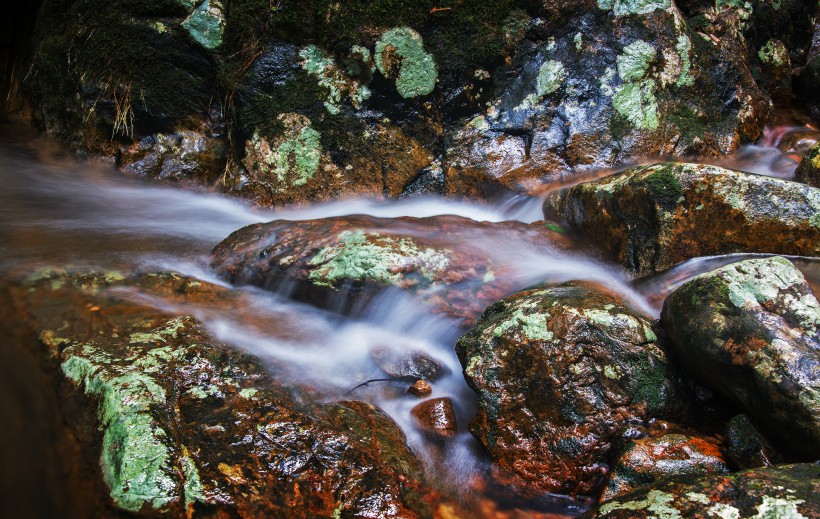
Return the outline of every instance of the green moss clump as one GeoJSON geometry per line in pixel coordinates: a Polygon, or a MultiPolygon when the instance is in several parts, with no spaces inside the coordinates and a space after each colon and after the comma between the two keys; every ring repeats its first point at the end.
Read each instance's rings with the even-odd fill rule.
{"type": "Polygon", "coordinates": [[[655,199],[660,206],[666,208],[677,206],[679,200],[683,195],[683,187],[676,175],[674,166],[664,166],[659,168],[644,179],[644,181],[655,199]]]}

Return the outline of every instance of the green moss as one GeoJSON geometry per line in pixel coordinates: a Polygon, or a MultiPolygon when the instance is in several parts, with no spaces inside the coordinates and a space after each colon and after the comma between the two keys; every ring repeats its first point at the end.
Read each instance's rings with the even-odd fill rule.
{"type": "Polygon", "coordinates": [[[354,280],[375,282],[379,284],[401,286],[405,288],[428,285],[435,282],[449,264],[449,251],[420,247],[408,238],[383,237],[377,234],[358,230],[339,233],[336,244],[324,248],[310,260],[309,264],[314,267],[309,274],[309,279],[319,286],[337,287],[340,283],[354,280]],[[412,267],[413,273],[407,273],[408,267],[412,267]]]}
{"type": "Polygon", "coordinates": [[[660,206],[666,208],[670,208],[676,206],[683,195],[683,187],[676,175],[674,166],[664,166],[656,168],[654,172],[645,177],[644,181],[655,199],[660,206]]]}
{"type": "Polygon", "coordinates": [[[217,0],[205,0],[182,24],[192,38],[205,48],[211,50],[215,49],[222,44],[222,33],[224,24],[224,20],[221,3],[217,0]]]}
{"type": "Polygon", "coordinates": [[[375,51],[375,60],[378,70],[386,77],[395,77],[397,90],[402,97],[410,98],[429,94],[435,87],[437,76],[436,64],[431,54],[425,51],[421,36],[415,31],[406,27],[398,27],[385,32],[376,44],[375,51]]]}

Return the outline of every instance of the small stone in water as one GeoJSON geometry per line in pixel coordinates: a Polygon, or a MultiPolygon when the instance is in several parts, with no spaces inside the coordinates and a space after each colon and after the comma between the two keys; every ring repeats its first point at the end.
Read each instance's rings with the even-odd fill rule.
{"type": "Polygon", "coordinates": [[[432,388],[429,383],[424,380],[419,379],[415,383],[408,387],[407,392],[408,393],[419,398],[429,396],[432,392],[432,388]]]}
{"type": "Polygon", "coordinates": [[[456,418],[452,402],[449,398],[437,398],[425,401],[412,408],[411,413],[415,418],[417,423],[424,431],[440,437],[451,437],[457,434],[457,427],[456,418]]]}
{"type": "Polygon", "coordinates": [[[447,372],[440,362],[419,351],[411,351],[407,352],[395,350],[385,347],[376,347],[371,352],[371,358],[382,371],[391,377],[410,380],[421,379],[431,381],[437,380],[447,372]]]}

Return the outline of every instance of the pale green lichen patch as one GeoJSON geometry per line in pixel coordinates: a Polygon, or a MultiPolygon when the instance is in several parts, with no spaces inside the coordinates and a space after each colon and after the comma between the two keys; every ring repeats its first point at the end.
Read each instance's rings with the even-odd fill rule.
{"type": "Polygon", "coordinates": [[[721,503],[717,503],[707,509],[709,516],[718,519],[740,519],[740,510],[728,504],[721,503]]]}
{"type": "Polygon", "coordinates": [[[252,157],[251,167],[264,173],[275,177],[279,184],[276,189],[281,192],[287,188],[288,183],[293,186],[303,186],[313,177],[320,167],[322,157],[321,134],[311,127],[310,120],[299,114],[281,114],[278,119],[284,126],[284,134],[272,144],[257,133],[247,142],[246,149],[248,157],[252,157]]]}
{"type": "Polygon", "coordinates": [[[139,332],[131,334],[129,341],[131,344],[164,342],[168,340],[177,338],[179,333],[186,325],[183,318],[175,318],[168,321],[164,327],[158,330],[147,333],[139,332]]]}
{"type": "Polygon", "coordinates": [[[186,29],[191,37],[201,45],[210,50],[215,49],[221,45],[224,25],[225,23],[221,3],[217,0],[205,0],[200,6],[195,9],[191,15],[182,22],[182,26],[186,29]]]}
{"type": "Polygon", "coordinates": [[[758,52],[758,56],[762,62],[770,64],[776,67],[789,67],[790,63],[789,52],[785,45],[780,40],[774,39],[770,39],[758,52]]]}
{"type": "Polygon", "coordinates": [[[666,10],[670,8],[671,4],[671,0],[597,0],[598,7],[603,10],[612,10],[616,16],[638,15],[651,13],[657,10],[666,10]]]}
{"type": "MultiPolygon", "coordinates": [[[[315,45],[309,45],[300,50],[301,66],[309,74],[317,78],[319,85],[327,90],[327,98],[324,104],[328,112],[335,115],[340,112],[343,99],[347,96],[355,108],[359,108],[363,102],[369,98],[371,93],[367,86],[363,85],[343,72],[336,64],[333,58],[315,45]]],[[[369,60],[369,51],[367,56],[369,60]]]]}
{"type": "Polygon", "coordinates": [[[622,54],[616,58],[617,69],[619,75],[624,82],[637,81],[643,79],[651,63],[655,58],[657,54],[655,47],[648,43],[641,40],[636,41],[625,47],[622,54]]]}
{"type": "Polygon", "coordinates": [[[763,495],[762,502],[757,508],[757,514],[753,517],[761,519],[808,519],[803,515],[799,511],[797,506],[805,502],[803,500],[788,498],[779,498],[763,495]]]}
{"type": "Polygon", "coordinates": [[[245,388],[241,390],[240,389],[239,394],[240,396],[246,399],[252,399],[258,392],[258,390],[254,388],[245,388]]]}
{"type": "Polygon", "coordinates": [[[692,45],[691,41],[687,35],[682,33],[678,37],[676,45],[676,50],[680,60],[680,69],[678,79],[676,84],[680,87],[686,87],[694,85],[694,78],[691,74],[691,59],[692,45]]]}
{"type": "Polygon", "coordinates": [[[550,60],[542,64],[536,78],[536,94],[540,97],[548,95],[556,91],[561,85],[566,75],[565,69],[562,63],[558,61],[550,60]]]}
{"type": "Polygon", "coordinates": [[[313,267],[308,278],[318,285],[335,288],[341,282],[354,280],[375,282],[384,285],[395,285],[404,288],[414,288],[435,284],[450,263],[451,251],[419,246],[411,238],[384,236],[374,233],[366,233],[362,230],[340,232],[334,244],[324,248],[308,262],[313,267]]]}
{"type": "Polygon", "coordinates": [[[674,495],[656,490],[651,490],[644,499],[640,500],[623,502],[612,502],[604,504],[600,509],[600,514],[607,514],[616,510],[630,510],[635,511],[644,510],[652,513],[651,517],[658,519],[678,519],[682,518],[680,511],[673,507],[674,495]]]}
{"type": "Polygon", "coordinates": [[[156,509],[160,509],[178,497],[176,474],[166,432],[156,423],[150,412],[153,405],[165,404],[165,391],[150,377],[134,370],[129,365],[117,366],[100,361],[106,357],[95,351],[93,344],[69,346],[64,353],[63,373],[88,394],[99,398],[99,421],[103,434],[101,465],[104,479],[110,490],[111,496],[116,505],[125,510],[137,512],[146,504],[156,509]]]}
{"type": "Polygon", "coordinates": [[[620,86],[612,99],[613,107],[632,124],[639,129],[656,130],[659,125],[657,101],[655,95],[656,85],[653,80],[646,80],[638,83],[630,82],[620,86]]]}
{"type": "Polygon", "coordinates": [[[537,303],[533,301],[518,303],[516,308],[505,321],[492,328],[492,333],[495,337],[499,337],[511,330],[519,331],[528,339],[533,340],[550,341],[553,337],[553,333],[547,329],[547,323],[548,315],[537,311],[537,303]]]}
{"type": "Polygon", "coordinates": [[[432,55],[425,51],[421,36],[415,30],[405,27],[398,27],[385,32],[375,45],[375,60],[378,70],[386,77],[395,78],[397,90],[402,97],[409,98],[426,95],[433,91],[437,78],[436,65],[432,55]]]}

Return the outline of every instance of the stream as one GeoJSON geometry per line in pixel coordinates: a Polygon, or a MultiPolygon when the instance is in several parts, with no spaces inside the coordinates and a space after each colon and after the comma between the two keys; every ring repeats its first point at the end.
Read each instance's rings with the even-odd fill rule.
{"type": "MultiPolygon", "coordinates": [[[[382,217],[456,215],[482,222],[519,221],[529,223],[541,220],[541,196],[515,195],[489,203],[458,202],[430,196],[395,201],[352,199],[303,207],[261,211],[242,201],[217,194],[150,183],[121,175],[108,163],[77,159],[41,137],[33,137],[14,127],[5,127],[0,142],[0,279],[16,279],[37,269],[56,266],[73,270],[116,270],[124,273],[172,270],[227,287],[208,267],[210,250],[233,231],[247,225],[276,219],[299,220],[358,214],[382,217]]],[[[201,304],[184,306],[131,290],[126,296],[162,309],[195,315],[221,341],[262,358],[290,378],[294,386],[304,387],[325,401],[354,398],[370,401],[388,413],[403,429],[410,445],[426,466],[428,475],[440,491],[461,495],[488,471],[488,462],[466,427],[475,411],[475,396],[465,383],[452,345],[465,330],[457,323],[430,311],[399,291],[388,291],[344,316],[291,300],[286,295],[249,287],[233,287],[242,293],[242,304],[228,310],[201,304]],[[419,401],[403,396],[406,384],[387,382],[358,385],[384,376],[370,359],[370,350],[381,345],[418,350],[440,361],[449,373],[435,384],[434,397],[451,397],[456,409],[460,434],[444,450],[426,440],[411,421],[410,409],[419,401]],[[272,322],[289,322],[293,327],[271,326],[272,322]]],[[[599,256],[589,244],[575,240],[567,250],[537,249],[526,243],[485,244],[495,251],[494,261],[515,274],[517,290],[541,283],[586,279],[617,293],[634,308],[657,318],[666,293],[700,273],[751,255],[693,259],[653,278],[635,280],[620,266],[599,256]]],[[[748,147],[716,164],[789,179],[796,163],[775,147],[784,133],[771,131],[760,145],[748,147]]],[[[541,511],[577,516],[585,506],[558,496],[546,496],[520,505],[541,511]]],[[[820,268],[816,262],[796,261],[816,290],[820,283],[820,268]]]]}

